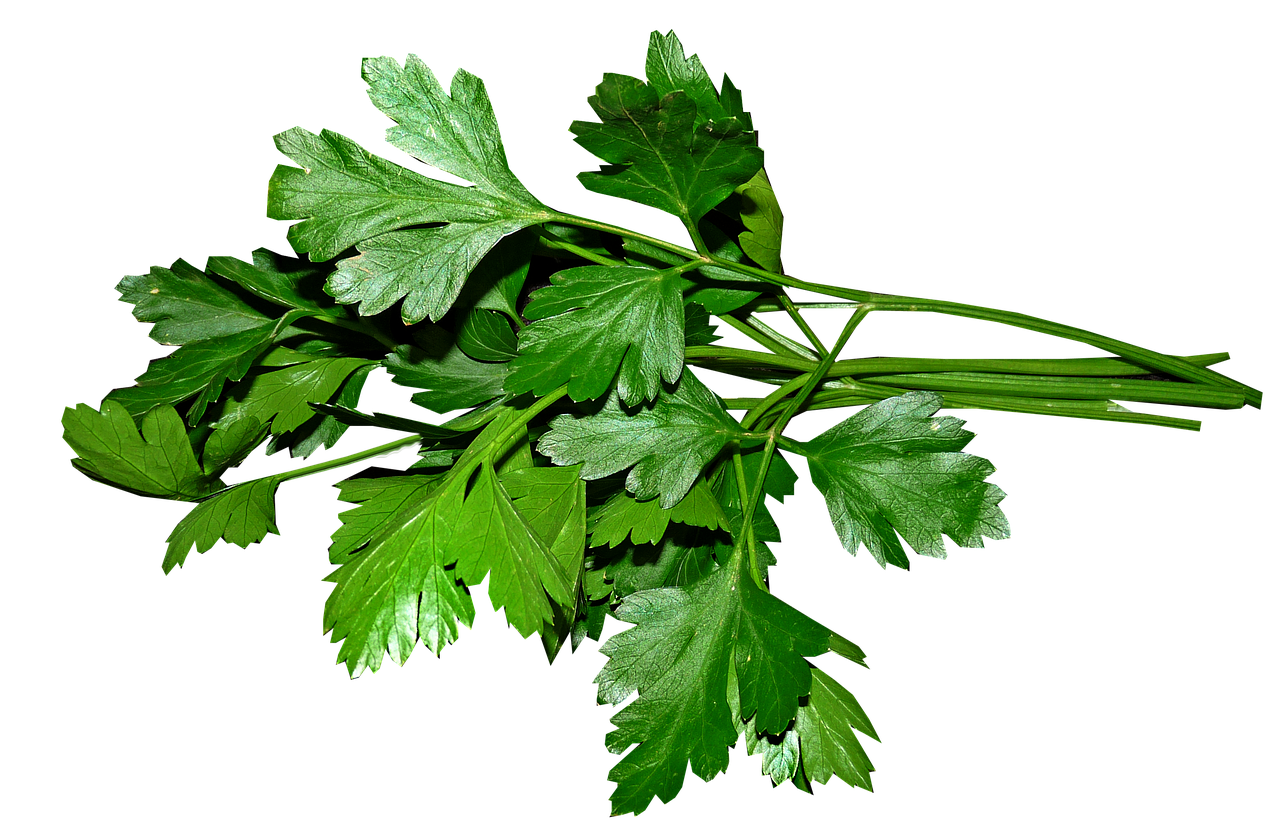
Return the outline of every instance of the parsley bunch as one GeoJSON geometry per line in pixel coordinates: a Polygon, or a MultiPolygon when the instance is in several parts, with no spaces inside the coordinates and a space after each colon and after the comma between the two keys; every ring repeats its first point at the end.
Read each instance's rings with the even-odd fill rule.
{"type": "Polygon", "coordinates": [[[674,35],[652,34],[644,80],[608,73],[589,101],[599,121],[573,123],[576,140],[608,165],[578,176],[588,190],[635,201],[677,216],[688,230],[691,248],[555,209],[539,201],[510,170],[484,84],[461,70],[446,91],[418,58],[365,60],[363,72],[372,102],[392,120],[388,142],[466,185],[437,180],[377,157],[336,132],[293,129],[275,138],[288,160],[269,180],[269,216],[290,222],[291,257],[259,249],[250,260],[212,257],[202,270],[182,261],[122,280],[117,288],[157,341],[179,347],[99,405],[67,409],[62,424],[81,473],[133,493],[196,503],[169,536],[165,572],[222,541],[246,547],[276,532],[274,494],[282,482],[413,447],[421,458],[406,471],[366,470],[337,483],[345,509],[328,554],[335,567],[323,622],[351,676],[407,659],[420,642],[438,656],[475,617],[470,588],[487,578],[490,601],[523,636],[539,635],[549,658],[600,634],[607,616],[633,625],[601,646],[609,660],[597,679],[601,702],[623,703],[605,744],[622,758],[612,771],[614,813],[636,812],[677,795],[688,769],[708,780],[728,767],[728,748],[743,738],[771,780],[807,790],[834,777],[870,790],[872,766],[859,738],[877,735],[855,697],[811,661],[830,651],[863,665],[860,647],[769,593],[779,531],[763,500],[791,495],[797,478],[784,453],[806,461],[846,550],[865,548],[882,565],[909,566],[908,552],[945,557],[944,536],[962,548],[1009,536],[990,462],[964,451],[973,435],[942,408],[978,408],[1198,429],[1193,420],[1128,411],[1122,400],[1215,408],[1260,406],[1261,393],[1209,369],[1226,355],[1171,356],[1070,326],[1012,312],[808,282],[783,273],[781,213],[743,96],[726,76],[718,87],[674,35]],[[1095,346],[1111,357],[1064,359],[845,358],[840,354],[863,318],[875,311],[924,311],[997,322],[1095,346]],[[350,425],[397,432],[383,447],[228,486],[221,477],[259,447],[304,458],[335,444],[350,425]],[[383,367],[428,411],[454,415],[438,424],[357,409],[365,379],[383,367]],[[811,442],[786,437],[788,422],[809,410],[865,406],[811,442]],[[690,367],[752,379],[765,387],[754,397],[720,397],[690,367]],[[812,311],[848,313],[837,340],[820,340],[804,317],[812,311]],[[713,318],[759,345],[755,350],[717,345],[713,318]],[[769,324],[768,314],[785,313],[804,338],[792,339],[769,324]],[[826,296],[825,302],[796,302],[793,290],[826,296]]]}

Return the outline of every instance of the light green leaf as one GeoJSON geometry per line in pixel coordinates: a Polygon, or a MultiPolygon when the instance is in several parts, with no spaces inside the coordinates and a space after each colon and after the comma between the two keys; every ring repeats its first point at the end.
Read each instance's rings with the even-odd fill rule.
{"type": "Polygon", "coordinates": [[[973,436],[957,418],[932,416],[942,407],[941,397],[930,392],[913,392],[881,401],[864,409],[803,446],[801,452],[808,458],[813,482],[826,498],[831,517],[844,547],[853,554],[863,543],[882,566],[888,563],[908,569],[909,562],[898,535],[919,554],[945,558],[942,536],[947,535],[961,547],[982,547],[984,537],[1000,539],[1009,535],[1007,522],[997,506],[1004,495],[996,486],[982,481],[995,470],[985,459],[960,452],[973,436]]]}
{"type": "Polygon", "coordinates": [[[71,461],[74,467],[94,480],[140,495],[180,500],[195,500],[223,487],[221,481],[205,476],[198,465],[183,422],[171,406],[156,407],[144,415],[139,426],[121,403],[108,399],[103,401],[100,411],[83,404],[65,410],[62,419],[64,439],[79,456],[71,461]]]}
{"type": "Polygon", "coordinates": [[[332,632],[331,641],[341,643],[338,659],[354,678],[366,669],[377,671],[386,652],[401,666],[420,639],[437,655],[458,637],[458,622],[470,626],[475,612],[469,593],[446,567],[446,548],[453,536],[453,524],[462,502],[462,485],[419,474],[383,482],[347,481],[341,484],[344,500],[365,504],[341,515],[344,524],[335,534],[329,557],[342,565],[325,579],[336,584],[324,607],[324,631],[332,632]]]}
{"type": "Polygon", "coordinates": [[[340,303],[359,303],[360,314],[377,314],[404,298],[401,313],[407,324],[442,317],[457,297],[467,276],[502,237],[546,220],[552,215],[510,172],[487,94],[481,80],[463,71],[457,74],[447,96],[427,67],[411,55],[403,69],[389,57],[365,60],[364,72],[373,102],[399,124],[388,131],[389,141],[427,163],[471,182],[468,187],[428,179],[368,153],[351,141],[326,130],[317,136],[296,128],[277,137],[277,146],[302,168],[279,167],[271,180],[268,214],[278,219],[303,219],[288,234],[295,249],[323,261],[358,243],[360,255],[340,261],[327,289],[340,303]],[[445,225],[393,231],[433,222],[445,225]]]}
{"type": "Polygon", "coordinates": [[[268,533],[279,534],[275,520],[275,493],[279,483],[278,478],[269,477],[232,486],[199,502],[178,524],[168,538],[168,547],[162,566],[166,575],[176,566],[182,566],[193,547],[200,553],[206,553],[219,539],[245,548],[264,539],[268,533]]]}
{"type": "Polygon", "coordinates": [[[174,262],[170,268],[152,267],[149,274],[124,277],[115,288],[121,293],[121,301],[134,304],[133,314],[139,321],[154,323],[150,336],[164,345],[182,345],[212,338],[220,338],[261,327],[270,323],[270,319],[249,305],[238,295],[227,289],[204,273],[180,259],[174,262]]]}
{"type": "Polygon", "coordinates": [[[581,475],[586,480],[598,479],[631,467],[625,486],[641,501],[657,496],[668,509],[682,499],[715,456],[743,432],[739,424],[725,411],[718,398],[686,369],[675,391],[661,393],[653,404],[632,409],[624,408],[615,391],[595,414],[578,417],[562,415],[552,419],[549,431],[539,439],[538,450],[560,465],[582,464],[581,475]]]}
{"type": "Polygon", "coordinates": [[[868,718],[852,694],[827,674],[816,667],[812,669],[812,684],[808,701],[797,713],[794,731],[798,740],[802,772],[805,780],[826,784],[833,775],[852,786],[872,790],[870,774],[874,769],[854,731],[859,732],[878,741],[878,737],[868,718]]]}
{"type": "Polygon", "coordinates": [[[782,272],[781,247],[783,224],[783,214],[765,170],[761,168],[751,180],[736,190],[741,196],[741,219],[747,230],[739,235],[739,242],[748,256],[767,271],[778,273],[782,272]]]}
{"type": "Polygon", "coordinates": [[[680,378],[684,347],[680,278],[662,270],[633,266],[589,266],[564,270],[550,277],[552,285],[535,292],[524,315],[538,321],[520,330],[519,353],[503,386],[513,394],[532,392],[541,396],[568,382],[570,397],[577,401],[596,398],[608,391],[617,375],[617,392],[630,405],[654,398],[661,392],[662,382],[673,383],[680,378]]]}
{"type": "Polygon", "coordinates": [[[552,552],[549,544],[522,515],[500,483],[492,467],[484,464],[453,525],[457,535],[466,537],[453,541],[449,560],[456,560],[458,578],[468,585],[476,585],[488,575],[488,592],[495,609],[502,608],[508,623],[526,638],[554,619],[548,597],[571,608],[576,601],[576,593],[560,561],[552,552]]]}
{"type": "Polygon", "coordinates": [[[653,33],[645,61],[645,79],[618,72],[606,72],[586,102],[600,120],[573,120],[569,127],[574,141],[605,165],[600,172],[578,172],[577,179],[590,193],[629,200],[676,217],[688,225],[698,225],[698,220],[754,174],[764,162],[764,151],[757,146],[749,120],[729,115],[722,104],[712,110],[709,82],[699,60],[677,60],[678,40],[653,33]],[[689,90],[674,86],[696,77],[689,90]]]}

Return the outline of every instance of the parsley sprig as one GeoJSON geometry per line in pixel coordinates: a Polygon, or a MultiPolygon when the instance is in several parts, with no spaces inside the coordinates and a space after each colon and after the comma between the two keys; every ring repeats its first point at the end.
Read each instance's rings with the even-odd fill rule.
{"type": "Polygon", "coordinates": [[[1227,354],[1173,356],[1064,324],[1008,311],[811,282],[784,273],[782,208],[767,176],[752,117],[728,76],[718,87],[674,35],[652,34],[644,79],[607,73],[589,102],[599,120],[572,124],[574,138],[607,165],[578,175],[585,188],[673,213],[689,231],[687,246],[556,209],[535,198],[510,169],[484,83],[461,70],[446,90],[418,58],[365,60],[370,99],[392,122],[388,142],[465,184],[446,183],[383,159],[337,133],[292,129],[275,138],[288,160],[269,180],[269,216],[288,221],[293,257],[260,250],[249,260],[213,257],[202,270],[182,260],[121,281],[118,289],[158,342],[179,347],[98,405],[68,409],[62,422],[77,470],[132,493],[195,503],[169,536],[165,573],[223,541],[246,547],[275,532],[275,492],[287,481],[414,447],[420,459],[407,471],[366,470],[337,483],[345,509],[328,554],[335,567],[323,622],[351,676],[407,659],[420,642],[438,656],[475,618],[470,588],[487,579],[490,601],[523,636],[539,635],[550,661],[565,647],[601,637],[606,616],[632,625],[602,644],[609,659],[598,678],[600,702],[622,703],[605,743],[615,754],[613,812],[636,812],[677,795],[688,769],[706,780],[728,767],[728,748],[742,738],[771,780],[807,790],[834,777],[870,790],[871,765],[859,737],[877,735],[855,697],[811,661],[830,651],[865,666],[861,648],[771,594],[768,579],[781,535],[763,500],[789,497],[797,479],[785,455],[805,459],[845,549],[865,548],[881,566],[909,567],[909,552],[943,558],[947,541],[969,548],[1010,534],[989,462],[964,450],[974,435],[940,409],[974,408],[1197,429],[1196,420],[1129,411],[1121,401],[1223,409],[1261,405],[1261,392],[1212,370],[1227,354]],[[1068,359],[841,357],[865,317],[884,311],[932,312],[1005,324],[1093,346],[1111,356],[1068,359]],[[222,476],[259,448],[304,458],[335,445],[350,425],[396,432],[386,445],[229,486],[222,476]],[[454,416],[435,423],[358,410],[364,381],[382,367],[427,410],[454,416]],[[809,443],[787,437],[789,422],[810,410],[865,406],[809,443]],[[762,385],[759,396],[723,398],[703,383],[693,369],[744,377],[762,385]],[[832,310],[849,314],[838,339],[824,342],[805,316],[832,310]],[[713,319],[758,345],[758,350],[718,345],[713,319]],[[767,317],[783,312],[803,339],[786,336],[767,317]]]}

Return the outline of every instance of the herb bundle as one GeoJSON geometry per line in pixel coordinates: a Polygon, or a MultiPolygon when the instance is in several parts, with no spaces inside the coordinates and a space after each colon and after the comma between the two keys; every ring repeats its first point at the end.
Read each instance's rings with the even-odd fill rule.
{"type": "Polygon", "coordinates": [[[249,260],[213,257],[202,270],[182,261],[122,280],[117,288],[158,342],[179,347],[99,405],[68,409],[62,422],[76,468],[93,479],[139,494],[196,503],[168,538],[165,572],[222,541],[246,547],[276,532],[274,494],[282,482],[413,447],[421,458],[406,471],[365,470],[336,484],[347,508],[329,551],[335,568],[323,622],[351,676],[408,658],[419,642],[438,655],[475,616],[469,587],[485,581],[493,605],[522,636],[539,635],[549,658],[600,634],[607,616],[633,625],[603,643],[609,660],[597,680],[601,702],[623,703],[605,744],[623,757],[612,770],[614,813],[636,812],[677,795],[688,769],[708,780],[728,766],[728,748],[742,738],[771,780],[807,790],[834,777],[870,790],[871,763],[859,739],[876,733],[854,696],[811,661],[829,651],[864,664],[860,647],[769,593],[779,531],[763,501],[792,494],[796,477],[784,454],[805,460],[846,550],[866,548],[881,565],[909,566],[908,553],[945,557],[944,537],[964,548],[1009,535],[989,462],[964,451],[973,435],[940,409],[977,408],[1198,429],[1193,420],[1128,411],[1124,400],[1221,409],[1261,404],[1261,393],[1209,369],[1226,355],[1169,356],[1088,331],[1012,312],[813,283],[783,273],[782,216],[743,97],[726,76],[718,88],[674,35],[652,34],[644,80],[608,73],[589,101],[599,121],[573,123],[576,140],[608,165],[578,176],[586,188],[675,214],[690,232],[688,247],[557,210],[540,202],[511,172],[483,82],[460,70],[446,91],[418,58],[365,60],[370,99],[390,118],[389,143],[468,185],[443,182],[381,159],[337,133],[290,130],[275,139],[288,160],[269,181],[269,216],[288,221],[293,257],[260,250],[249,260]],[[1069,359],[840,358],[861,320],[874,311],[925,311],[997,322],[1091,345],[1112,356],[1069,359]],[[221,477],[259,447],[304,458],[334,445],[350,425],[383,428],[396,434],[385,446],[231,486],[221,477]],[[365,379],[380,366],[430,411],[456,415],[436,424],[357,409],[365,379]],[[808,410],[865,407],[808,443],[786,437],[788,422],[808,410]],[[751,379],[763,385],[759,396],[720,398],[689,367],[751,379]],[[822,341],[804,317],[816,311],[848,313],[838,339],[822,341]],[[717,345],[713,319],[756,343],[755,350],[717,345]],[[796,340],[777,330],[768,316],[785,315],[801,333],[796,340]],[[795,290],[826,297],[824,302],[795,301],[795,290]]]}

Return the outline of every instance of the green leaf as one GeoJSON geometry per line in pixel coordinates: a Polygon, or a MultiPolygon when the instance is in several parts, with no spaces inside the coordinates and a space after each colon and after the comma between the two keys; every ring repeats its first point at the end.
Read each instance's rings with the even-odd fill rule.
{"type": "Polygon", "coordinates": [[[751,180],[736,190],[741,196],[741,219],[747,230],[739,235],[739,242],[748,256],[767,271],[778,273],[782,272],[781,245],[783,225],[783,215],[765,170],[761,168],[751,180]]]}
{"type": "Polygon", "coordinates": [[[665,535],[656,546],[630,545],[606,566],[606,578],[612,582],[612,594],[621,599],[635,592],[674,586],[689,586],[705,578],[717,568],[714,557],[714,550],[722,544],[715,540],[713,533],[703,528],[676,525],[667,529],[665,535]]]}
{"type": "Polygon", "coordinates": [[[806,780],[826,784],[833,775],[852,786],[872,790],[870,774],[874,769],[854,730],[875,740],[879,739],[867,716],[851,693],[823,671],[815,667],[812,671],[812,686],[808,699],[797,714],[794,730],[799,746],[801,769],[806,780]]]}
{"type": "Polygon", "coordinates": [[[167,575],[176,566],[182,566],[193,547],[200,553],[206,553],[219,539],[245,548],[264,539],[268,533],[279,534],[275,520],[275,493],[280,481],[272,476],[246,483],[234,485],[199,502],[193,510],[179,522],[168,538],[168,547],[162,566],[167,575]]]}
{"type": "Polygon", "coordinates": [[[504,236],[548,219],[551,214],[509,171],[495,118],[482,81],[463,71],[456,73],[448,96],[425,65],[411,55],[403,69],[389,57],[366,60],[363,71],[373,102],[399,124],[388,131],[388,141],[429,164],[471,182],[465,187],[426,178],[371,154],[348,139],[327,130],[316,136],[298,128],[277,136],[277,147],[302,168],[278,167],[271,180],[268,215],[278,219],[303,219],[288,232],[294,248],[316,260],[328,260],[358,243],[359,256],[340,260],[327,289],[341,303],[359,303],[360,314],[378,314],[404,298],[400,313],[407,324],[442,317],[456,299],[468,274],[504,236]],[[405,227],[435,223],[444,225],[394,231],[405,227]]]}
{"type": "Polygon", "coordinates": [[[264,422],[270,419],[272,434],[278,435],[295,429],[312,418],[315,412],[309,404],[329,401],[354,371],[371,364],[367,359],[349,358],[327,358],[271,371],[256,376],[241,397],[229,400],[216,426],[220,428],[225,427],[242,418],[252,417],[264,422]]]}
{"type": "Polygon", "coordinates": [[[686,369],[675,391],[661,393],[653,404],[632,409],[624,408],[615,391],[595,414],[577,417],[562,414],[551,421],[550,430],[538,441],[538,449],[558,465],[582,464],[581,477],[591,481],[631,467],[625,485],[640,501],[658,496],[663,507],[670,508],[682,499],[715,456],[743,432],[739,424],[727,414],[717,397],[686,369]]]}
{"type": "Polygon", "coordinates": [[[205,476],[198,465],[183,422],[171,406],[156,407],[144,415],[139,426],[121,403],[108,399],[103,401],[100,411],[83,404],[65,410],[62,419],[64,439],[79,456],[71,461],[73,466],[91,479],[140,495],[180,500],[196,500],[223,487],[221,481],[205,476]]]}
{"type": "Polygon", "coordinates": [[[307,315],[306,311],[294,310],[273,321],[226,336],[195,342],[184,346],[168,356],[151,361],[147,371],[138,377],[135,386],[113,390],[107,397],[124,406],[135,418],[158,406],[173,405],[194,396],[186,418],[194,423],[202,417],[208,405],[218,400],[227,381],[241,381],[254,362],[290,324],[307,315]]]}
{"type": "Polygon", "coordinates": [[[305,260],[280,255],[260,247],[252,253],[252,264],[228,256],[210,257],[207,264],[209,271],[235,283],[257,297],[282,307],[302,309],[340,316],[345,314],[345,310],[335,306],[320,287],[329,268],[313,264],[305,260]]]}
{"type": "Polygon", "coordinates": [[[554,619],[547,597],[570,607],[576,602],[576,594],[560,559],[554,555],[548,543],[519,511],[499,481],[492,467],[486,464],[482,467],[453,526],[457,533],[467,537],[452,544],[450,558],[456,559],[458,577],[468,585],[475,585],[489,575],[488,591],[495,609],[502,608],[507,622],[526,638],[554,619]]]}
{"type": "Polygon", "coordinates": [[[527,229],[506,237],[487,254],[468,279],[456,304],[459,308],[486,309],[502,312],[516,322],[521,320],[519,312],[519,299],[529,272],[532,253],[536,240],[536,229],[527,229]]]}
{"type": "Polygon", "coordinates": [[[150,333],[151,338],[165,345],[181,345],[235,334],[258,328],[270,323],[270,319],[246,303],[240,297],[180,258],[170,268],[152,267],[149,274],[124,277],[116,287],[121,294],[121,301],[134,304],[133,315],[140,321],[155,324],[150,333]]]}
{"type": "Polygon", "coordinates": [[[227,469],[239,465],[260,444],[265,440],[269,432],[269,425],[253,417],[242,417],[221,428],[213,429],[203,447],[201,461],[204,473],[211,476],[218,476],[227,469]]]}
{"type": "Polygon", "coordinates": [[[619,703],[635,691],[640,695],[612,718],[617,728],[606,736],[606,746],[618,754],[636,745],[612,770],[609,778],[619,784],[612,797],[614,814],[643,811],[655,795],[668,803],[681,788],[687,763],[705,781],[728,766],[727,747],[737,739],[741,716],[754,717],[759,730],[781,733],[796,715],[800,699],[810,691],[810,669],[804,658],[825,652],[829,631],[753,584],[743,552],[738,551],[727,564],[691,587],[644,590],[623,599],[615,616],[636,626],[611,638],[600,648],[610,659],[598,677],[600,702],[619,703]],[[739,718],[735,718],[727,698],[731,666],[739,684],[739,718]]]}
{"type": "Polygon", "coordinates": [[[607,74],[588,101],[602,122],[575,121],[570,128],[578,143],[609,164],[598,171],[579,173],[579,179],[590,191],[629,199],[677,215],[688,225],[693,225],[738,186],[748,181],[762,165],[763,155],[757,146],[755,134],[744,129],[741,120],[730,116],[712,119],[699,111],[695,98],[685,91],[661,92],[666,76],[653,85],[625,75],[607,74]]]}
{"type": "Polygon", "coordinates": [[[511,360],[516,356],[517,348],[516,335],[508,321],[501,315],[495,312],[483,309],[475,309],[467,313],[458,331],[456,342],[459,348],[468,356],[477,360],[503,362],[511,360]]]}
{"type": "Polygon", "coordinates": [[[456,345],[454,338],[441,330],[433,328],[430,334],[418,336],[423,347],[401,346],[386,357],[385,366],[396,384],[426,390],[413,394],[412,401],[436,413],[442,413],[477,406],[503,396],[503,383],[508,372],[508,364],[480,362],[469,357],[456,345]]]}
{"type": "MultiPolygon", "coordinates": [[[[271,444],[276,450],[288,441],[289,457],[296,459],[309,459],[318,451],[332,452],[351,428],[346,422],[333,415],[314,415],[285,438],[273,440],[271,444]]],[[[360,408],[360,401],[370,377],[380,367],[372,362],[367,362],[347,376],[333,401],[338,406],[360,408]]],[[[314,402],[306,401],[312,412],[316,411],[314,402]]]]}
{"type": "Polygon", "coordinates": [[[684,308],[685,319],[684,328],[684,346],[709,345],[720,338],[716,333],[710,321],[711,316],[703,306],[694,304],[686,304],[684,308]]]}
{"type": "Polygon", "coordinates": [[[518,511],[544,540],[564,571],[573,591],[577,590],[583,570],[583,559],[586,536],[586,486],[573,468],[529,467],[507,472],[501,476],[501,484],[513,500],[518,511]]]}
{"type": "Polygon", "coordinates": [[[324,607],[324,630],[332,633],[331,642],[342,642],[337,661],[345,664],[352,678],[366,669],[377,671],[386,652],[402,666],[420,639],[436,655],[458,637],[458,622],[470,627],[475,612],[469,593],[457,580],[454,571],[445,568],[447,543],[453,538],[453,522],[463,500],[460,484],[420,474],[376,481],[343,481],[341,499],[364,504],[360,508],[341,513],[343,524],[334,535],[329,558],[342,565],[325,579],[336,584],[324,607]]]}
{"type": "Polygon", "coordinates": [[[729,522],[714,495],[708,483],[700,478],[685,496],[671,508],[662,508],[657,497],[641,502],[631,493],[624,490],[615,494],[592,514],[590,526],[591,537],[589,545],[595,547],[606,545],[612,548],[627,540],[636,543],[657,543],[662,537],[671,521],[729,532],[729,522]]]}
{"type": "Polygon", "coordinates": [[[659,395],[662,382],[673,383],[680,378],[684,347],[680,278],[664,271],[634,266],[587,266],[565,270],[551,276],[551,286],[536,291],[525,310],[526,317],[539,321],[520,330],[519,353],[503,386],[513,394],[532,392],[541,396],[568,382],[570,397],[576,401],[596,398],[607,392],[617,376],[618,394],[631,406],[659,395]]]}
{"type": "Polygon", "coordinates": [[[457,638],[456,621],[470,624],[473,606],[460,584],[474,585],[489,576],[489,599],[526,638],[554,619],[550,599],[571,609],[577,603],[577,587],[564,569],[581,556],[585,535],[585,500],[580,481],[561,470],[525,468],[499,476],[494,465],[500,435],[505,435],[516,411],[505,406],[448,472],[344,481],[343,499],[364,499],[362,509],[343,513],[344,525],[334,536],[330,559],[343,565],[326,579],[336,584],[326,606],[325,627],[342,646],[339,656],[353,676],[366,668],[377,670],[385,649],[397,663],[403,663],[420,637],[438,654],[443,645],[457,638]],[[524,503],[518,506],[504,486],[508,476],[524,503]]]}
{"type": "Polygon", "coordinates": [[[985,459],[960,452],[973,437],[955,417],[932,417],[943,406],[939,394],[914,392],[881,401],[864,409],[803,446],[801,452],[808,458],[813,482],[825,496],[832,519],[844,547],[853,554],[863,543],[882,566],[889,563],[906,569],[910,565],[898,535],[919,554],[945,558],[944,533],[961,547],[982,547],[984,537],[1000,539],[1009,535],[1007,522],[997,506],[1004,495],[998,487],[982,481],[995,470],[985,459]]]}
{"type": "MultiPolygon", "coordinates": [[[[721,119],[730,115],[721,103],[719,94],[697,55],[685,57],[683,46],[673,30],[664,35],[655,30],[651,33],[646,62],[646,76],[650,85],[660,97],[679,91],[688,95],[694,102],[700,114],[707,119],[721,119]]],[[[750,130],[749,123],[744,128],[750,130]]]]}

